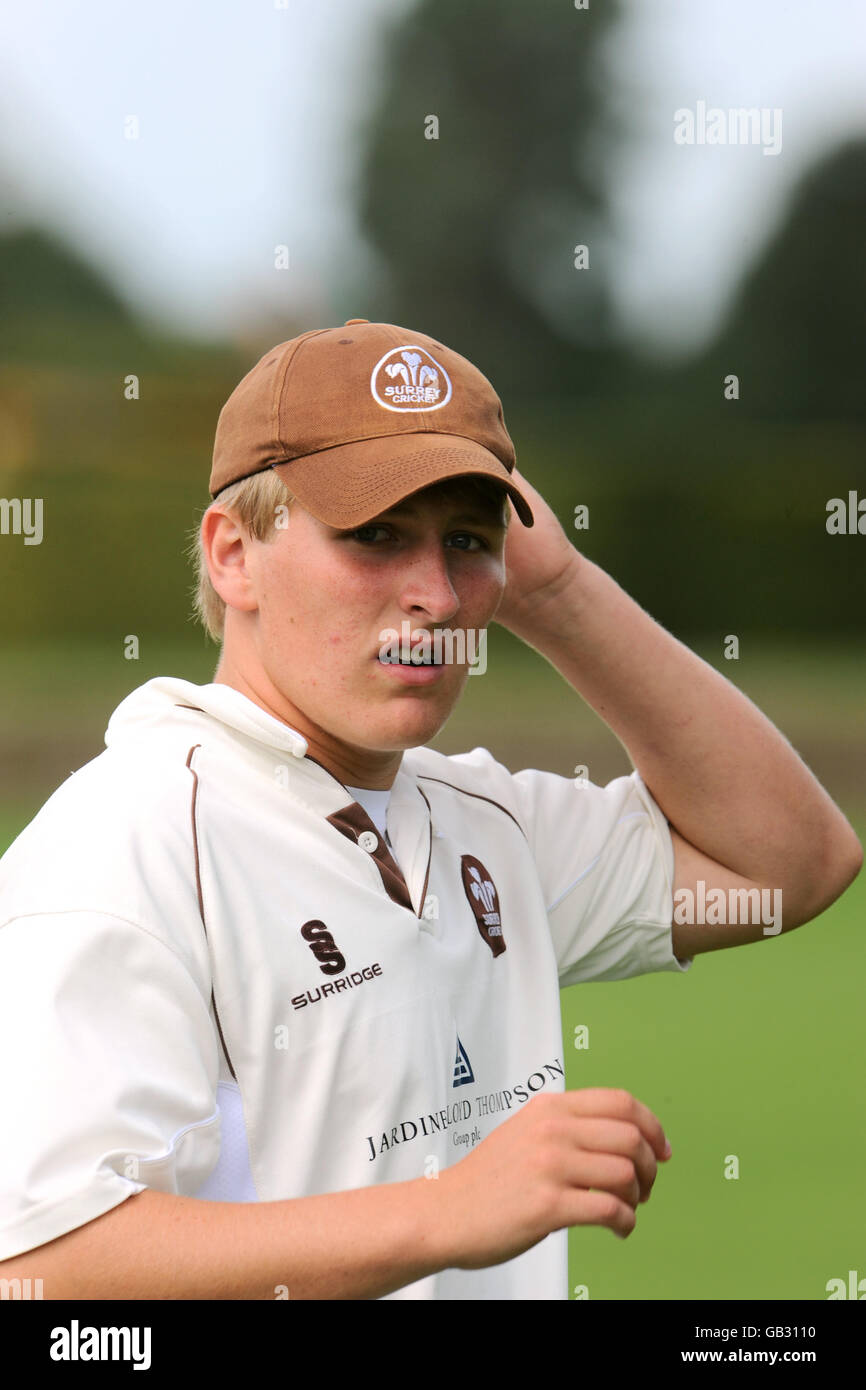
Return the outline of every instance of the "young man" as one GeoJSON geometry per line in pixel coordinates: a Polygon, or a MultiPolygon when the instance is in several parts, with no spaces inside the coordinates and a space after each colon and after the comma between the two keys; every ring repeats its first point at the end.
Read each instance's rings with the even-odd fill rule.
{"type": "Polygon", "coordinates": [[[199,608],[223,645],[213,684],[159,677],[133,692],[111,716],[104,752],[60,787],[0,863],[0,1017],[6,1040],[0,1274],[43,1279],[45,1298],[565,1298],[567,1228],[598,1224],[626,1237],[670,1149],[657,1117],[623,1090],[565,1091],[558,988],[574,982],[688,968],[694,954],[775,935],[760,911],[734,925],[672,924],[675,890],[782,893],[785,930],[817,916],[857,876],[863,853],[848,823],[779,732],[734,687],[657,625],[600,569],[577,553],[540,495],[519,474],[497,394],[471,363],[423,333],[355,319],[274,347],[236,388],[220,415],[202,544],[199,608]],[[624,742],[636,771],[601,788],[530,769],[512,775],[484,749],[449,758],[424,747],[455,708],[484,629],[494,617],[552,662],[624,742]]]}

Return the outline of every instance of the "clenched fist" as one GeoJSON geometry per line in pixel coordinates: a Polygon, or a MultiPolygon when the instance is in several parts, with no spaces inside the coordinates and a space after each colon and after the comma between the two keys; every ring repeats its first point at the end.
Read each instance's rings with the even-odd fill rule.
{"type": "Polygon", "coordinates": [[[555,1230],[580,1225],[606,1226],[623,1239],[635,1228],[637,1204],[648,1200],[656,1177],[657,1163],[672,1156],[662,1126],[651,1111],[626,1091],[598,1088],[535,1096],[524,1108],[497,1127],[474,1151],[439,1175],[444,1213],[455,1238],[450,1262],[456,1268],[475,1269],[498,1264],[518,1256],[555,1230]]]}

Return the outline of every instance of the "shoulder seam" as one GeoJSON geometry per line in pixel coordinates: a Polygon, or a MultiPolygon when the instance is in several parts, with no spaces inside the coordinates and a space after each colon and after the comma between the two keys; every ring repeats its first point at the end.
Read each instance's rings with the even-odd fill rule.
{"type": "Polygon", "coordinates": [[[416,776],[419,780],[423,779],[439,783],[468,796],[483,800],[495,806],[510,818],[517,826],[524,838],[529,840],[523,827],[511,811],[491,797],[472,791],[428,774],[417,773],[416,776]]]}

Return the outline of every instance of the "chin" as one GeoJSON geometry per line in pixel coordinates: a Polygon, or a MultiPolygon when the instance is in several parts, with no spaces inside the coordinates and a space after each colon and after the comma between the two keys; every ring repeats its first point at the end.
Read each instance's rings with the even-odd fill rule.
{"type": "Polygon", "coordinates": [[[446,708],[422,707],[419,703],[407,710],[393,711],[388,719],[383,719],[377,728],[370,730],[364,741],[365,745],[372,750],[387,751],[400,751],[423,745],[436,736],[448,720],[453,710],[453,704],[446,708]]]}

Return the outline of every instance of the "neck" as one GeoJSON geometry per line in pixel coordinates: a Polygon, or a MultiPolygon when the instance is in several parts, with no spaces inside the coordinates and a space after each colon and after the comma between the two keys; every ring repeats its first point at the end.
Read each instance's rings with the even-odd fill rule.
{"type": "Polygon", "coordinates": [[[320,727],[279,690],[263,674],[259,681],[249,679],[229,660],[223,655],[213,678],[214,683],[227,685],[237,690],[270,715],[302,735],[308,743],[308,756],[345,785],[374,790],[389,790],[393,784],[402,760],[402,750],[371,750],[349,744],[320,727]]]}

